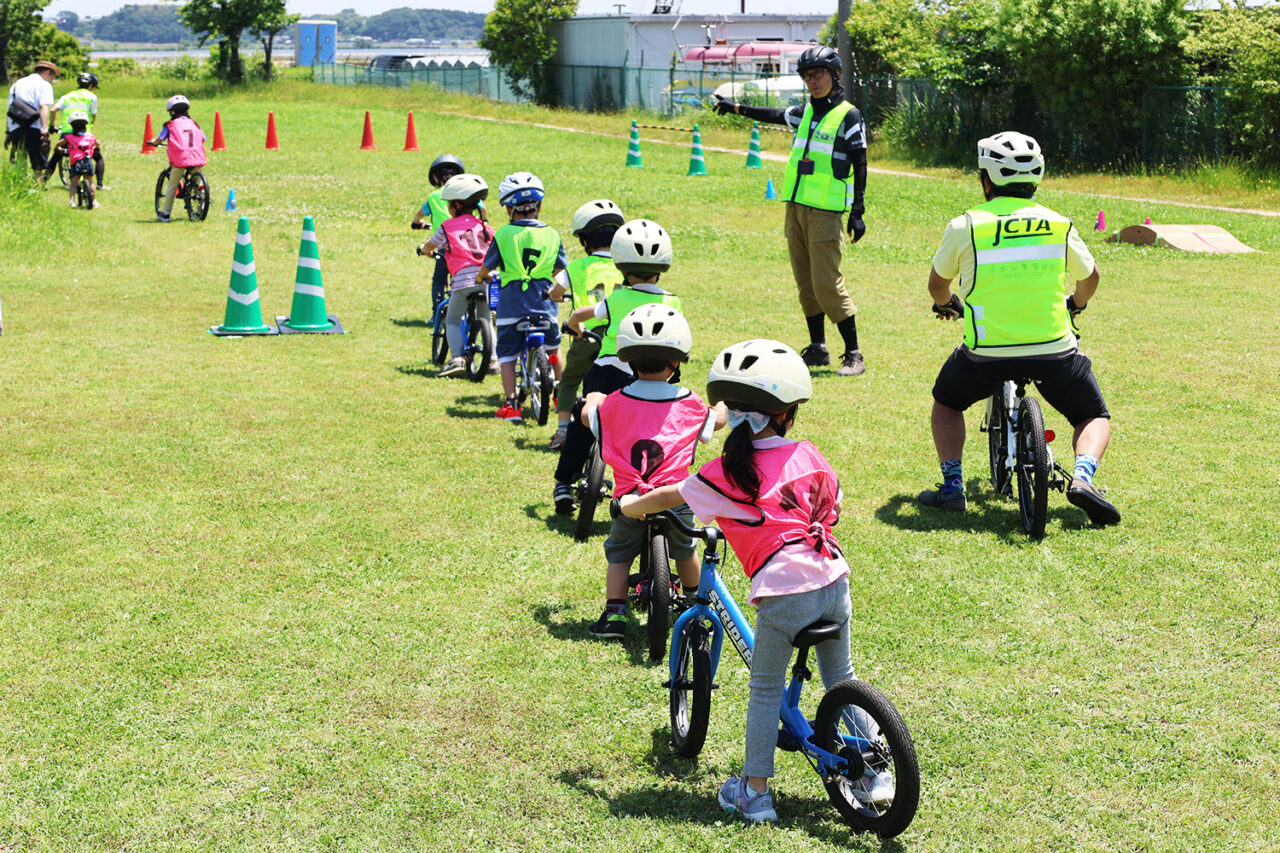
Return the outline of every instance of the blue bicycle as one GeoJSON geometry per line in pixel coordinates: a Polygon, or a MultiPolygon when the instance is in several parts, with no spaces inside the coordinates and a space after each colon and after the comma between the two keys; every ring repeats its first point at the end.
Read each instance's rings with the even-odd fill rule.
{"type": "Polygon", "coordinates": [[[546,426],[555,388],[555,376],[544,345],[547,333],[553,329],[553,319],[543,315],[532,314],[521,318],[514,327],[524,334],[522,356],[516,360],[517,407],[522,410],[527,401],[533,416],[539,426],[546,426]]]}
{"type": "MultiPolygon", "coordinates": [[[[806,664],[810,648],[840,635],[839,624],[821,620],[806,627],[792,640],[798,653],[780,710],[779,748],[802,753],[821,778],[829,798],[841,816],[856,832],[871,832],[886,840],[903,832],[914,818],[919,798],[919,768],[912,737],[896,709],[879,690],[860,680],[843,680],[824,693],[812,723],[799,709],[803,683],[813,677],[806,664]]],[[[711,526],[700,529],[687,526],[671,510],[661,513],[669,523],[706,544],[697,596],[674,623],[669,661],[669,705],[673,745],[681,756],[693,758],[701,751],[707,733],[711,698],[725,634],[750,669],[755,633],[717,571],[721,531],[711,526]]],[[[611,504],[611,513],[620,512],[616,499],[611,504]]]]}
{"type": "MultiPolygon", "coordinates": [[[[454,354],[462,358],[467,378],[474,382],[480,382],[489,371],[494,350],[494,332],[491,323],[482,317],[481,308],[487,297],[483,291],[468,295],[466,308],[461,321],[463,352],[454,354]]],[[[437,307],[434,322],[431,346],[431,357],[434,364],[443,365],[450,356],[447,336],[446,317],[451,297],[447,295],[437,307]]]]}

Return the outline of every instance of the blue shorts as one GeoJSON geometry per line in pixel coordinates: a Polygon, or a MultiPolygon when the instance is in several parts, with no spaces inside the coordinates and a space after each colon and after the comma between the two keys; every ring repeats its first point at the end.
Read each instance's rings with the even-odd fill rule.
{"type": "MultiPolygon", "coordinates": [[[[525,331],[520,327],[525,324],[519,323],[498,326],[496,353],[500,363],[515,361],[523,355],[525,343],[525,331]]],[[[558,326],[558,316],[539,314],[535,315],[546,319],[548,328],[544,330],[544,348],[549,351],[557,349],[560,343],[560,332],[558,326]]]]}

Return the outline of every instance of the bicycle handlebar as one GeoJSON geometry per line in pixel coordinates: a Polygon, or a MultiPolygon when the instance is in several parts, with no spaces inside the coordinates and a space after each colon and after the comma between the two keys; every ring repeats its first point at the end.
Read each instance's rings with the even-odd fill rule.
{"type": "MultiPolygon", "coordinates": [[[[672,524],[675,528],[694,538],[701,539],[713,547],[721,537],[721,533],[719,529],[713,526],[699,528],[688,525],[672,510],[666,510],[646,517],[652,519],[660,517],[672,524]]],[[[609,507],[610,517],[616,518],[623,514],[621,508],[620,499],[615,497],[611,499],[609,507]]]]}
{"type": "Polygon", "coordinates": [[[589,329],[583,328],[579,334],[575,336],[572,329],[567,322],[563,322],[560,328],[561,333],[580,338],[589,342],[598,343],[602,343],[602,337],[589,329]]]}

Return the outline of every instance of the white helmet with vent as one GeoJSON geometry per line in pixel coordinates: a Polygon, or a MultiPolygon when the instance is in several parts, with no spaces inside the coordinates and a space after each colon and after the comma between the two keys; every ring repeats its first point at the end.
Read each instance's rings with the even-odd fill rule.
{"type": "Polygon", "coordinates": [[[165,110],[171,112],[180,105],[190,107],[190,102],[186,97],[181,95],[174,95],[167,100],[165,110]]]}
{"type": "Polygon", "coordinates": [[[724,401],[732,408],[778,415],[812,397],[812,383],[808,369],[801,356],[790,347],[776,340],[754,339],[732,345],[717,355],[708,374],[707,395],[712,404],[724,401]]]}
{"type": "Polygon", "coordinates": [[[450,178],[442,189],[442,197],[444,201],[477,202],[483,200],[488,196],[489,188],[484,179],[478,175],[464,173],[450,178]]]}
{"type": "Polygon", "coordinates": [[[621,272],[649,276],[667,271],[670,267],[673,259],[672,241],[666,231],[655,222],[645,219],[638,219],[624,223],[614,235],[611,245],[612,262],[621,272]]]}
{"type": "Polygon", "coordinates": [[[691,330],[683,315],[670,306],[660,303],[649,303],[638,307],[628,313],[621,321],[617,335],[617,357],[624,362],[647,359],[654,359],[676,363],[687,362],[692,342],[691,330]]]}
{"type": "Polygon", "coordinates": [[[1040,147],[1033,137],[1014,131],[1004,131],[978,141],[978,164],[995,186],[1002,186],[1015,183],[1039,184],[1044,174],[1044,161],[1040,147]]]}
{"type": "Polygon", "coordinates": [[[600,199],[584,203],[575,213],[572,220],[572,232],[576,237],[588,233],[606,225],[621,226],[625,220],[621,210],[614,202],[606,199],[600,199]]]}

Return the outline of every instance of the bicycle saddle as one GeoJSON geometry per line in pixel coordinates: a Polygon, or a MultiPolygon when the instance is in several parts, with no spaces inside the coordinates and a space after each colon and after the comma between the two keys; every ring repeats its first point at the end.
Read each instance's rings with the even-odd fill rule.
{"type": "Polygon", "coordinates": [[[830,621],[820,620],[805,627],[798,633],[792,641],[792,645],[797,648],[807,648],[838,637],[841,628],[840,624],[830,621]]]}

